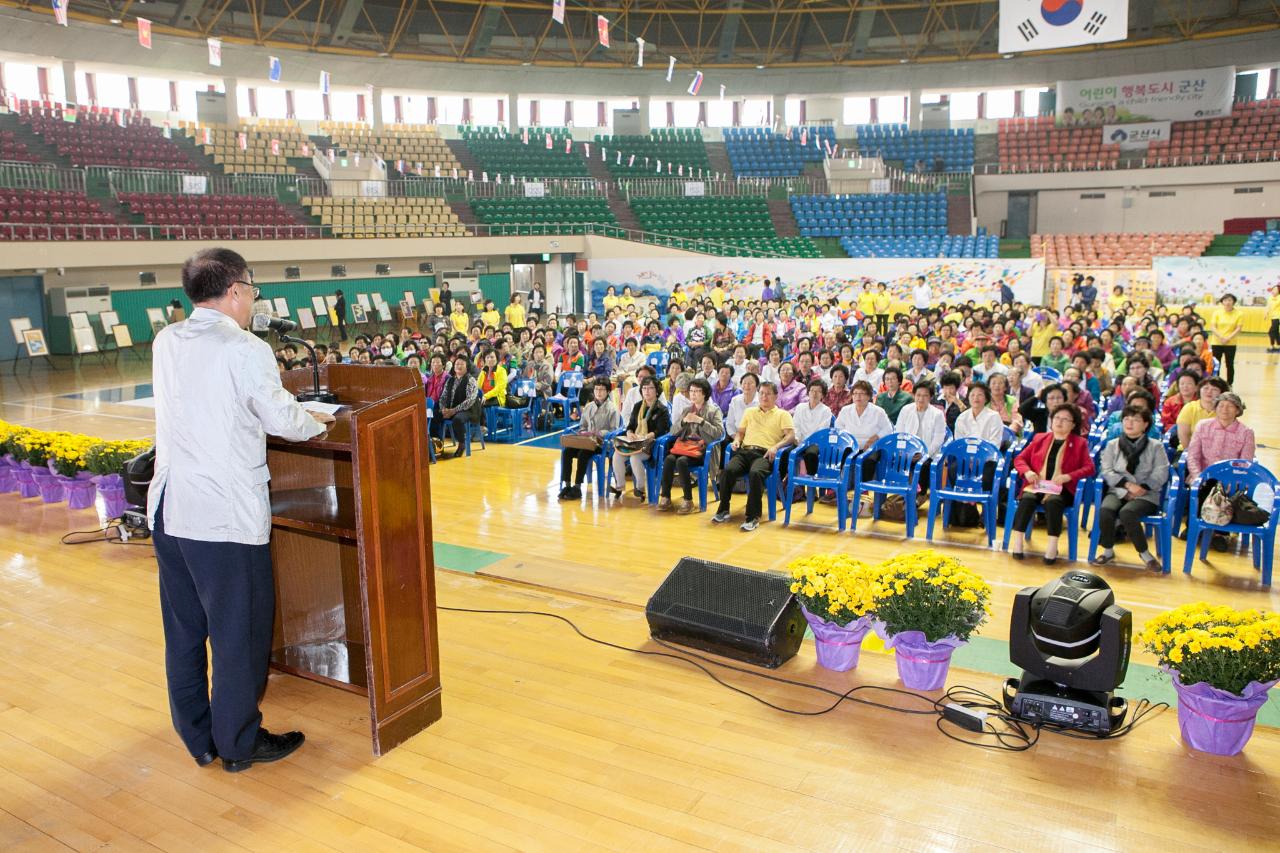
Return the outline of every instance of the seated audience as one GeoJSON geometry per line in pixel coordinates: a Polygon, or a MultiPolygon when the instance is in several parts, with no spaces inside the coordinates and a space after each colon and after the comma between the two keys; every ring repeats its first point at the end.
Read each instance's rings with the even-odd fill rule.
{"type": "Polygon", "coordinates": [[[1086,439],[1080,435],[1081,414],[1078,408],[1064,404],[1051,412],[1049,432],[1037,434],[1014,459],[1014,469],[1018,475],[1019,496],[1012,524],[1010,552],[1013,559],[1024,559],[1024,534],[1038,508],[1043,507],[1047,526],[1047,538],[1043,561],[1050,565],[1056,563],[1058,555],[1058,542],[1063,530],[1063,514],[1074,502],[1076,487],[1080,480],[1092,476],[1095,470],[1086,439]]]}
{"type": "Polygon", "coordinates": [[[1160,441],[1147,435],[1153,424],[1152,410],[1142,406],[1128,406],[1123,410],[1121,419],[1122,433],[1104,445],[1100,462],[1100,476],[1104,484],[1105,493],[1097,520],[1101,552],[1090,562],[1094,565],[1105,565],[1114,559],[1117,524],[1121,525],[1146,567],[1153,572],[1163,572],[1161,562],[1149,551],[1142,518],[1161,512],[1159,502],[1162,490],[1169,478],[1168,457],[1160,441]]]}

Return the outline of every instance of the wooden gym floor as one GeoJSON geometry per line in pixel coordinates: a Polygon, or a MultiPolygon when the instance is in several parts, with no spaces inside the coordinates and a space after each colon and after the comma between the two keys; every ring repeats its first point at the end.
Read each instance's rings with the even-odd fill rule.
{"type": "MultiPolygon", "coordinates": [[[[273,674],[263,709],[268,726],[306,730],[309,743],[291,759],[235,776],[191,763],[169,725],[153,556],[148,546],[57,544],[63,532],[97,527],[96,514],[2,495],[0,510],[0,641],[10,670],[0,682],[0,849],[118,848],[299,850],[678,849],[1239,849],[1272,846],[1280,793],[1270,771],[1280,760],[1280,731],[1261,725],[1242,756],[1218,759],[1184,747],[1172,710],[1155,715],[1123,739],[1101,743],[1046,736],[1028,753],[989,752],[944,739],[930,719],[848,704],[822,717],[788,716],[724,689],[684,664],[596,647],[546,617],[439,613],[445,714],[439,723],[379,760],[369,755],[365,700],[290,677],[273,674]]],[[[659,516],[630,499],[558,504],[554,450],[492,445],[468,459],[442,462],[431,469],[440,605],[542,611],[565,615],[595,637],[650,650],[642,605],[673,564],[684,554],[760,569],[779,569],[795,555],[841,549],[873,561],[924,545],[903,540],[901,525],[877,524],[874,535],[835,534],[833,510],[821,507],[808,523],[766,524],[751,535],[710,525],[706,516],[659,516]]],[[[152,412],[129,401],[149,396],[146,364],[0,377],[0,419],[115,438],[149,435],[152,412]]],[[[1139,625],[1159,610],[1196,599],[1275,608],[1244,558],[1214,554],[1190,576],[1153,577],[1119,565],[1102,572],[1139,625]]],[[[996,596],[993,619],[958,660],[950,681],[995,693],[1012,668],[1001,656],[1013,592],[1064,572],[974,547],[977,536],[964,531],[953,552],[991,580],[996,596]]],[[[1280,467],[1276,367],[1259,346],[1242,351],[1239,382],[1265,463],[1280,467]]],[[[844,690],[855,684],[898,686],[892,658],[870,644],[857,671],[842,676],[817,669],[809,643],[779,674],[844,690]]],[[[729,673],[725,680],[787,707],[817,711],[830,701],[800,689],[729,673]]],[[[1165,686],[1137,653],[1123,695],[1159,697],[1165,686]]],[[[1262,720],[1280,721],[1274,701],[1262,720]]]]}

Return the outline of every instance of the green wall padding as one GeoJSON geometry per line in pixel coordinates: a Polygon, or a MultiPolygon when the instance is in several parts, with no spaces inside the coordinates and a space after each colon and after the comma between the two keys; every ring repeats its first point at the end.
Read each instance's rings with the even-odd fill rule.
{"type": "MultiPolygon", "coordinates": [[[[404,290],[411,290],[417,297],[418,304],[428,297],[428,290],[435,285],[435,275],[333,279],[303,281],[259,282],[263,299],[286,298],[291,316],[296,319],[296,310],[301,307],[311,307],[312,296],[326,296],[341,288],[346,296],[350,319],[350,306],[355,304],[357,293],[380,294],[394,307],[402,300],[404,290]]],[[[192,306],[180,288],[148,288],[112,291],[112,304],[123,322],[129,326],[135,341],[144,342],[151,340],[151,332],[146,316],[146,308],[163,307],[176,298],[180,300],[189,316],[192,306]]]]}
{"type": "Polygon", "coordinates": [[[510,272],[502,273],[488,273],[479,275],[479,283],[481,292],[484,299],[493,301],[498,311],[503,311],[510,302],[510,272]]]}

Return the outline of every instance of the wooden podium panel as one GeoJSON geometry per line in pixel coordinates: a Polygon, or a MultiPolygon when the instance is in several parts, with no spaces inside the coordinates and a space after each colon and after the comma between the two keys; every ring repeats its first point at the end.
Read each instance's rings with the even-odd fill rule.
{"type": "MultiPolygon", "coordinates": [[[[325,434],[302,444],[271,438],[268,445],[273,523],[272,552],[277,588],[277,608],[272,665],[279,670],[369,697],[373,752],[381,755],[441,717],[441,691],[436,623],[425,399],[420,380],[411,369],[349,365],[324,365],[321,379],[345,407],[325,434]]],[[[295,370],[283,375],[285,387],[294,392],[312,387],[310,370],[295,370]]]]}

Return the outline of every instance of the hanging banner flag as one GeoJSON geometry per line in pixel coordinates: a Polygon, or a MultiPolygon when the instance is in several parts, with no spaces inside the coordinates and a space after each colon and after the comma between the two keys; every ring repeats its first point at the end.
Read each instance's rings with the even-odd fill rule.
{"type": "Polygon", "coordinates": [[[247,150],[248,139],[247,138],[247,133],[241,132],[237,134],[237,141],[238,147],[242,150],[247,150]]]}
{"type": "Polygon", "coordinates": [[[564,154],[570,154],[572,149],[572,138],[566,136],[565,143],[565,147],[564,154]]]}
{"type": "Polygon", "coordinates": [[[637,61],[636,63],[637,67],[643,67],[644,63],[644,56],[645,40],[641,37],[636,37],[637,49],[637,61]]]}
{"type": "Polygon", "coordinates": [[[788,127],[784,135],[784,139],[787,141],[791,141],[792,127],[788,127]]]}
{"type": "Polygon", "coordinates": [[[353,156],[353,165],[359,167],[361,159],[361,154],[357,151],[353,156]]]}
{"type": "Polygon", "coordinates": [[[172,138],[171,131],[171,125],[169,121],[164,121],[162,126],[162,130],[164,138],[168,139],[172,138]]]}
{"type": "Polygon", "coordinates": [[[137,19],[138,42],[143,48],[152,49],[151,20],[139,17],[137,19]]]}
{"type": "Polygon", "coordinates": [[[482,171],[482,179],[481,177],[482,182],[487,183],[489,182],[489,179],[487,171],[482,171]]]}
{"type": "MultiPolygon", "coordinates": [[[[661,173],[662,164],[660,159],[656,159],[656,172],[661,173]]],[[[648,158],[646,158],[646,165],[648,161],[648,158]]]]}
{"type": "Polygon", "coordinates": [[[591,157],[590,148],[590,143],[584,141],[583,145],[584,153],[584,157],[589,158],[591,157]]]}
{"type": "Polygon", "coordinates": [[[202,136],[202,144],[207,145],[212,145],[212,133],[211,129],[207,127],[203,129],[202,136]]]}
{"type": "Polygon", "coordinates": [[[435,178],[441,178],[441,167],[438,163],[434,165],[433,173],[435,178]]]}
{"type": "Polygon", "coordinates": [[[421,177],[423,173],[423,164],[419,162],[416,165],[416,174],[421,177]]]}
{"type": "Polygon", "coordinates": [[[703,81],[703,72],[697,71],[688,89],[688,94],[695,96],[698,94],[703,81]]]}
{"type": "Polygon", "coordinates": [[[1041,50],[1125,40],[1128,35],[1128,0],[1091,0],[1087,5],[1081,0],[1000,0],[999,15],[999,53],[1010,53],[1041,50]]]}
{"type": "Polygon", "coordinates": [[[405,171],[405,161],[402,159],[398,159],[396,163],[396,167],[397,171],[403,174],[405,171]]]}
{"type": "Polygon", "coordinates": [[[551,150],[553,147],[553,142],[551,134],[547,133],[545,136],[545,146],[547,150],[551,150]]]}
{"type": "Polygon", "coordinates": [[[630,155],[628,160],[628,164],[627,164],[629,168],[634,166],[636,155],[630,155]]]}
{"type": "Polygon", "coordinates": [[[666,82],[671,82],[673,77],[676,61],[675,57],[671,56],[669,60],[668,70],[666,76],[666,82]]]}
{"type": "Polygon", "coordinates": [[[473,170],[469,169],[467,171],[467,179],[470,183],[474,181],[474,177],[473,170]]]}
{"type": "Polygon", "coordinates": [[[127,123],[125,115],[123,111],[119,109],[112,109],[112,118],[116,125],[120,127],[125,127],[127,123]]]}
{"type": "Polygon", "coordinates": [[[601,158],[602,162],[606,162],[607,150],[604,146],[601,146],[601,158]]]}
{"type": "Polygon", "coordinates": [[[52,7],[54,12],[56,23],[65,27],[69,25],[68,16],[68,8],[69,0],[52,0],[52,7]]]}
{"type": "Polygon", "coordinates": [[[220,39],[214,38],[207,39],[208,57],[208,62],[210,66],[220,67],[222,63],[222,59],[221,55],[222,49],[222,43],[220,39]]]}
{"type": "Polygon", "coordinates": [[[552,17],[554,21],[563,25],[565,18],[565,14],[566,0],[553,0],[552,17]]]}
{"type": "Polygon", "coordinates": [[[527,127],[521,129],[521,142],[525,145],[529,145],[529,132],[527,127]]]}
{"type": "Polygon", "coordinates": [[[598,37],[600,46],[607,48],[610,47],[609,36],[609,20],[602,15],[598,15],[597,19],[598,37]]]}
{"type": "Polygon", "coordinates": [[[683,176],[683,167],[682,163],[679,167],[678,165],[677,172],[678,176],[684,177],[683,176]]]}
{"type": "Polygon", "coordinates": [[[621,160],[622,154],[621,150],[616,152],[617,156],[615,161],[616,165],[621,165],[621,160]]]}
{"type": "Polygon", "coordinates": [[[269,59],[269,80],[273,82],[279,82],[281,78],[281,60],[277,57],[271,56],[269,59]]]}
{"type": "Polygon", "coordinates": [[[725,84],[719,84],[719,99],[722,103],[724,101],[726,90],[725,84]]]}
{"type": "Polygon", "coordinates": [[[496,183],[500,185],[502,184],[502,174],[497,172],[496,177],[496,183]]]}
{"type": "Polygon", "coordinates": [[[802,147],[806,146],[807,144],[808,135],[807,128],[801,128],[800,132],[799,141],[802,147]]]}
{"type": "Polygon", "coordinates": [[[322,95],[326,95],[330,94],[330,74],[326,71],[321,71],[319,83],[320,92],[322,95]]]}
{"type": "Polygon", "coordinates": [[[669,175],[672,174],[672,164],[668,161],[667,167],[667,171],[669,175]]]}
{"type": "Polygon", "coordinates": [[[271,152],[275,156],[280,156],[280,140],[273,138],[270,143],[271,152]]]}

